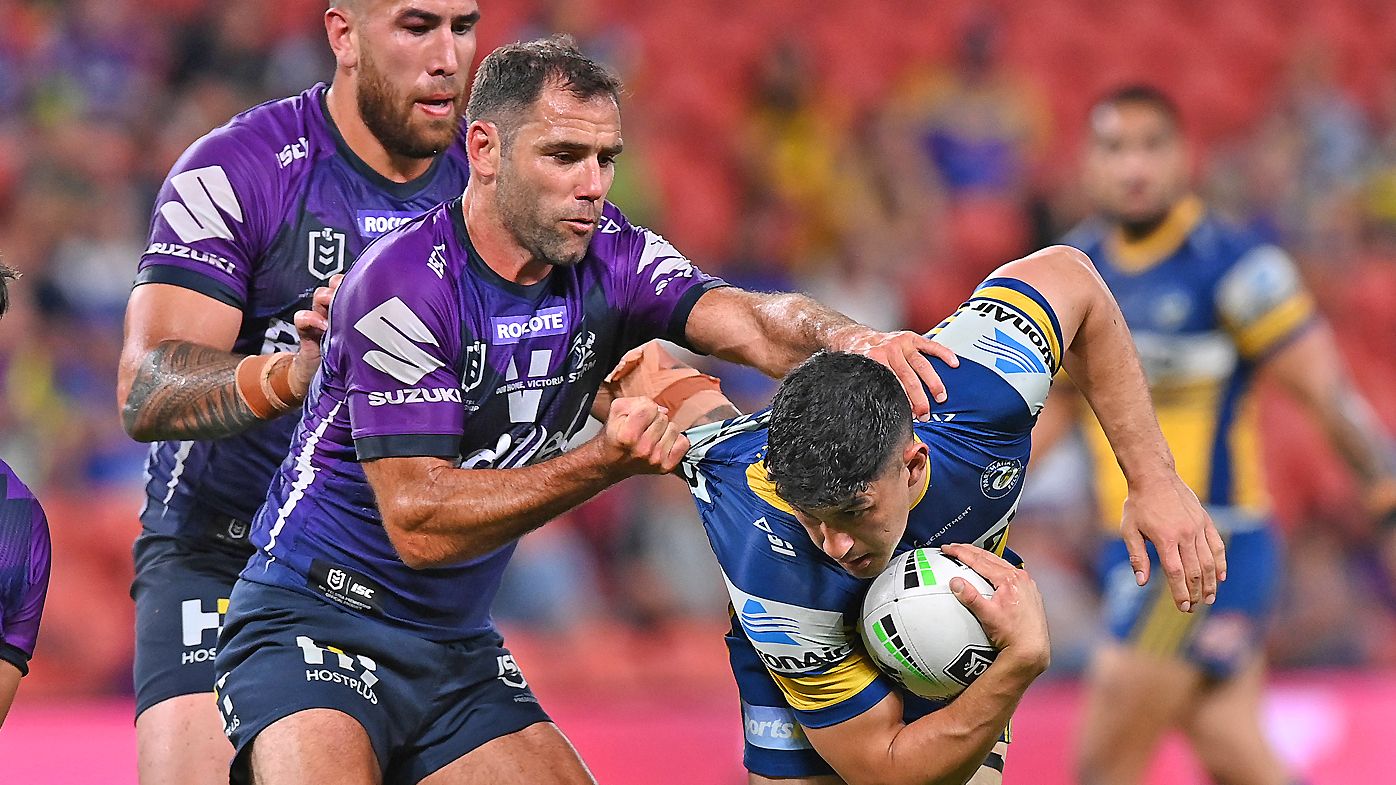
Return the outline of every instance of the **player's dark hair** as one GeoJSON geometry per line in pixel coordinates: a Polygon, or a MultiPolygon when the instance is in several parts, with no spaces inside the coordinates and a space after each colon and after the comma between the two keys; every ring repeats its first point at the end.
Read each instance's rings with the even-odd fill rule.
{"type": "Polygon", "coordinates": [[[8,289],[8,281],[19,278],[21,274],[16,270],[0,262],[0,316],[4,315],[8,309],[9,304],[8,289]]]}
{"type": "Polygon", "coordinates": [[[1171,96],[1155,86],[1145,83],[1133,83],[1116,87],[1103,95],[1091,106],[1090,115],[1094,116],[1096,112],[1108,107],[1118,107],[1122,105],[1143,105],[1153,109],[1165,117],[1174,128],[1182,128],[1182,116],[1179,106],[1171,96]]]}
{"type": "Polygon", "coordinates": [[[866,357],[842,352],[819,352],[789,373],[782,382],[772,402],[766,468],[779,496],[796,507],[810,509],[842,505],[867,488],[885,469],[911,434],[911,408],[906,394],[893,371],[866,357]]]}
{"type": "Polygon", "coordinates": [[[492,122],[499,127],[506,144],[512,140],[514,125],[510,120],[534,104],[547,85],[555,85],[583,101],[606,95],[618,104],[621,87],[620,79],[602,64],[586,57],[577,49],[574,40],[566,34],[557,34],[548,38],[506,45],[497,49],[484,58],[477,69],[466,111],[468,119],[492,122]]]}

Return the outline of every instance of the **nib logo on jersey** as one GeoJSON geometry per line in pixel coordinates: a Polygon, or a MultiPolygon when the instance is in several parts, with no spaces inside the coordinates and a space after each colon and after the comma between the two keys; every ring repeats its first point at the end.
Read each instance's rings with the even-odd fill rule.
{"type": "Polygon", "coordinates": [[[740,625],[760,657],[773,672],[788,675],[819,673],[847,658],[854,651],[850,631],[839,612],[806,608],[745,593],[727,581],[729,592],[740,625]]]}
{"type": "Polygon", "coordinates": [[[296,644],[301,648],[306,665],[318,666],[306,669],[306,680],[337,683],[348,687],[372,704],[377,706],[378,698],[373,688],[379,680],[375,673],[377,666],[375,661],[365,655],[353,655],[339,648],[328,645],[321,646],[307,636],[297,636],[296,644]]]}
{"type": "Polygon", "coordinates": [[[215,609],[211,611],[204,610],[203,599],[189,599],[181,602],[182,642],[186,649],[181,656],[181,665],[211,661],[216,655],[216,645],[203,646],[206,641],[215,643],[229,605],[228,598],[218,598],[214,603],[215,609]]]}

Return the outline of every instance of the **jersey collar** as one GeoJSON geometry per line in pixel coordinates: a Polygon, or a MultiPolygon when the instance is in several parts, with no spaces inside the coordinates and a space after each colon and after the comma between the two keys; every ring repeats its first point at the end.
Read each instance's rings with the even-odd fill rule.
{"type": "Polygon", "coordinates": [[[1136,240],[1128,240],[1117,226],[1106,240],[1111,257],[1117,266],[1126,272],[1139,273],[1151,268],[1172,255],[1183,245],[1204,216],[1205,208],[1200,198],[1194,195],[1189,195],[1178,201],[1171,209],[1167,217],[1149,234],[1136,240]]]}

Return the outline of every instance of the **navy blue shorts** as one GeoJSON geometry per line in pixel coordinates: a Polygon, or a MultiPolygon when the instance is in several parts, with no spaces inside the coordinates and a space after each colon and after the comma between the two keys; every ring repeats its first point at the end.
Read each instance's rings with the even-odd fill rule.
{"type": "MultiPolygon", "coordinates": [[[[744,732],[743,766],[750,772],[773,779],[835,775],[835,771],[815,750],[805,736],[804,730],[779,688],[734,618],[732,630],[725,636],[730,662],[739,692],[744,732]]],[[[943,703],[903,693],[903,721],[909,723],[943,707],[943,703]]],[[[1009,742],[1009,732],[1006,728],[1001,741],[1009,742]]]]}
{"type": "Polygon", "coordinates": [[[1097,566],[1103,588],[1106,625],[1112,637],[1139,650],[1160,656],[1181,658],[1199,667],[1208,678],[1226,679],[1261,648],[1280,579],[1282,559],[1276,534],[1269,525],[1223,535],[1226,545],[1228,578],[1219,585],[1215,603],[1187,614],[1176,609],[1152,544],[1147,545],[1152,564],[1150,581],[1144,588],[1136,585],[1124,542],[1115,538],[1105,543],[1097,566]]]}
{"type": "Polygon", "coordinates": [[[232,588],[251,551],[201,544],[146,532],[137,539],[133,548],[136,575],[130,592],[136,606],[136,642],[133,672],[137,715],[154,705],[177,696],[212,692],[217,638],[232,588]]]}
{"type": "Polygon", "coordinates": [[[354,718],[367,732],[387,784],[416,782],[491,740],[549,720],[497,632],[490,631],[453,643],[433,642],[401,629],[291,590],[241,580],[235,585],[217,656],[217,703],[236,753],[230,774],[232,783],[250,783],[250,749],[256,735],[276,721],[300,711],[317,708],[338,710],[354,718]]]}

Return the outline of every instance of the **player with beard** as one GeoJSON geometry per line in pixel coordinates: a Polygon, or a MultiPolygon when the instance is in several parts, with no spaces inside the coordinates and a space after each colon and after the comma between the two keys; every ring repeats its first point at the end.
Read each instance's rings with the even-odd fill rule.
{"type": "MultiPolygon", "coordinates": [[[[46,517],[38,501],[4,461],[0,461],[0,726],[4,722],[21,679],[29,670],[28,664],[33,655],[49,581],[51,548],[46,517]]],[[[17,271],[0,263],[0,318],[8,310],[8,281],[18,277],[17,271]]]]}
{"type": "Polygon", "coordinates": [[[137,607],[135,678],[140,781],[146,785],[226,782],[230,750],[212,700],[214,646],[233,583],[251,551],[246,536],[276,466],[286,454],[302,400],[319,361],[318,338],[324,314],[302,309],[376,237],[463,190],[468,174],[460,123],[479,14],[476,0],[346,0],[330,7],[323,18],[337,65],[332,83],[249,110],[195,142],[176,163],[161,190],[127,312],[118,396],[124,428],[135,438],[152,443],[132,594],[137,607]]]}
{"type": "MultiPolygon", "coordinates": [[[[1091,111],[1085,183],[1098,213],[1071,233],[1065,242],[1089,253],[1117,300],[1140,354],[1163,432],[1176,458],[1179,475],[1202,500],[1227,542],[1229,580],[1216,591],[1215,603],[1183,615],[1159,592],[1138,586],[1119,529],[1128,487],[1098,426],[1086,427],[1105,537],[1100,562],[1109,637],[1092,662],[1078,764],[1084,785],[1139,783],[1164,733],[1182,729],[1213,781],[1235,785],[1284,785],[1295,781],[1266,739],[1260,724],[1266,622],[1279,590],[1282,561],[1264,488],[1253,382],[1275,383],[1300,404],[1363,483],[1372,512],[1389,514],[1396,496],[1386,434],[1349,379],[1331,332],[1319,317],[1288,254],[1212,213],[1188,188],[1189,156],[1178,109],[1169,97],[1150,86],[1132,86],[1110,93],[1091,111]]],[[[1047,409],[1039,428],[1038,449],[1045,451],[1073,409],[1069,398],[1047,409]]]]}
{"type": "Polygon", "coordinates": [[[324,359],[288,455],[252,525],[256,551],[235,587],[217,651],[217,701],[238,752],[232,770],[234,782],[461,783],[504,785],[592,782],[576,753],[538,704],[488,614],[516,539],[630,474],[673,470],[689,444],[652,400],[635,396],[594,407],[602,377],[628,349],[659,336],[779,375],[821,347],[857,350],[910,375],[921,414],[930,408],[917,367],[943,400],[943,388],[921,350],[954,362],[949,350],[914,333],[876,333],[800,295],[744,293],[702,273],[661,236],[631,223],[605,199],[622,145],[617,79],[562,38],[507,46],[483,59],[471,93],[466,144],[472,171],[465,193],[376,241],[349,272],[335,299],[324,359]],[[599,436],[564,452],[593,409],[611,414],[599,436]]]}

